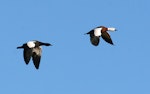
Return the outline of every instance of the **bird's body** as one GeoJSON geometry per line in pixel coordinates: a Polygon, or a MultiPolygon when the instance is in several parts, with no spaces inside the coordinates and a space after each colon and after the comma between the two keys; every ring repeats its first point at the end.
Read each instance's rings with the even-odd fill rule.
{"type": "Polygon", "coordinates": [[[36,69],[40,68],[39,67],[41,57],[42,51],[41,46],[43,45],[48,46],[52,45],[48,43],[44,43],[39,41],[30,41],[26,43],[19,47],[17,47],[17,49],[22,48],[24,49],[23,54],[25,63],[28,64],[32,56],[32,58],[33,62],[36,69]]]}
{"type": "Polygon", "coordinates": [[[87,33],[85,34],[90,34],[90,39],[91,43],[95,46],[98,46],[100,40],[100,36],[101,37],[107,42],[113,45],[113,43],[110,36],[107,32],[108,31],[116,31],[116,29],[114,28],[108,28],[103,26],[99,26],[99,27],[93,29],[87,33]]]}

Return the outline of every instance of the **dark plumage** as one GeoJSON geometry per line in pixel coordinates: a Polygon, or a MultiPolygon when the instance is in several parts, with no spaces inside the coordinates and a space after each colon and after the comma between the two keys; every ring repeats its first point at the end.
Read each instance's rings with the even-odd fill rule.
{"type": "Polygon", "coordinates": [[[32,58],[33,62],[36,69],[39,69],[39,67],[41,56],[42,50],[40,46],[44,46],[43,45],[47,46],[51,46],[52,45],[48,43],[44,43],[39,41],[30,41],[26,43],[21,46],[17,47],[17,49],[23,48],[24,49],[23,54],[25,63],[28,64],[32,56],[32,58]]]}
{"type": "Polygon", "coordinates": [[[90,40],[93,45],[96,46],[98,45],[100,40],[100,36],[95,36],[94,34],[94,30],[92,30],[89,32],[85,34],[90,34],[90,40]]]}
{"type": "Polygon", "coordinates": [[[90,39],[91,43],[95,46],[99,46],[98,45],[100,41],[100,37],[101,37],[107,42],[113,45],[113,44],[112,40],[110,36],[107,32],[108,31],[116,31],[116,29],[114,28],[107,28],[103,26],[100,26],[98,27],[94,29],[93,29],[87,33],[85,34],[90,34],[90,39]]]}

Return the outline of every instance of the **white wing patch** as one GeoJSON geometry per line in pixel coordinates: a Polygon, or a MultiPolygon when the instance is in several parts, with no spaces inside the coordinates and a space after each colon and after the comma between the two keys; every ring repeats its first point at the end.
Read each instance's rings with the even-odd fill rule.
{"type": "Polygon", "coordinates": [[[94,35],[97,36],[101,36],[101,32],[102,28],[95,28],[94,31],[94,35]]]}
{"type": "Polygon", "coordinates": [[[34,48],[35,47],[35,43],[34,42],[36,41],[29,41],[27,44],[28,47],[30,48],[34,48]]]}

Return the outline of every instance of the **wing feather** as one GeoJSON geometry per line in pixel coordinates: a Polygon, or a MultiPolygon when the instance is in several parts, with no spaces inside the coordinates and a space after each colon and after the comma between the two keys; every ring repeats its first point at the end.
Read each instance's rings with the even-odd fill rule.
{"type": "Polygon", "coordinates": [[[39,69],[40,62],[41,56],[41,49],[42,48],[38,47],[33,49],[33,53],[32,57],[34,65],[36,68],[37,69],[39,69]]]}
{"type": "Polygon", "coordinates": [[[95,36],[94,34],[94,30],[92,30],[86,34],[90,34],[90,39],[91,43],[95,46],[98,46],[100,39],[100,37],[99,36],[95,36]]]}
{"type": "Polygon", "coordinates": [[[28,64],[31,58],[32,54],[32,49],[28,48],[25,48],[24,51],[24,60],[26,64],[28,64]]]}
{"type": "Polygon", "coordinates": [[[100,37],[94,36],[90,37],[90,39],[91,43],[95,46],[98,46],[100,39],[100,37]]]}
{"type": "Polygon", "coordinates": [[[107,32],[103,32],[102,34],[102,38],[107,42],[113,45],[113,44],[112,40],[110,36],[107,32]]]}

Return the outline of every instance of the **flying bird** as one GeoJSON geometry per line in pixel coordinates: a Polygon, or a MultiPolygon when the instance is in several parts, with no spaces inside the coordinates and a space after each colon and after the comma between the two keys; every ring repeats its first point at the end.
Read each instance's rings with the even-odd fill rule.
{"type": "Polygon", "coordinates": [[[48,43],[44,43],[39,41],[33,40],[35,41],[30,41],[26,43],[25,43],[21,46],[17,47],[17,49],[22,49],[20,48],[24,49],[23,54],[25,63],[28,64],[32,56],[32,58],[33,62],[36,69],[39,69],[40,62],[42,50],[41,46],[44,46],[42,45],[46,46],[50,46],[52,45],[48,43]]]}
{"type": "Polygon", "coordinates": [[[107,43],[109,43],[113,45],[113,42],[110,36],[107,31],[116,31],[116,28],[110,27],[109,28],[102,26],[98,26],[100,27],[97,27],[93,29],[87,33],[85,34],[90,34],[90,39],[91,43],[95,46],[98,46],[100,39],[101,36],[107,43]]]}

